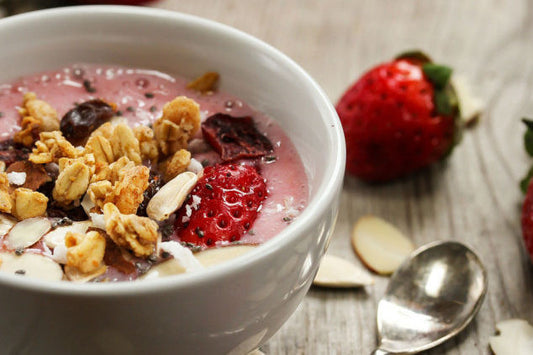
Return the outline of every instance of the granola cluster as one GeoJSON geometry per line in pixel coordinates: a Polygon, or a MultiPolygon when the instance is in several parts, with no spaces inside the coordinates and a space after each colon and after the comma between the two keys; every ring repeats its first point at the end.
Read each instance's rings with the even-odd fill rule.
{"type": "Polygon", "coordinates": [[[32,149],[27,160],[0,166],[0,212],[12,215],[19,221],[35,217],[47,217],[53,211],[70,217],[73,212],[83,208],[88,219],[92,219],[93,223],[86,233],[67,232],[59,245],[54,243],[54,257],[64,265],[65,274],[72,281],[88,280],[105,273],[107,257],[123,260],[135,257],[145,259],[153,255],[161,238],[158,223],[152,219],[138,214],[151,182],[151,166],[167,182],[186,171],[191,162],[191,154],[187,149],[188,143],[200,128],[200,106],[193,100],[181,95],[164,106],[162,116],[154,124],[154,128],[143,126],[132,128],[119,120],[103,123],[93,130],[81,146],[78,141],[67,139],[60,129],[60,121],[56,111],[46,102],[37,98],[34,93],[26,93],[20,111],[22,128],[14,137],[14,143],[32,149]]]}

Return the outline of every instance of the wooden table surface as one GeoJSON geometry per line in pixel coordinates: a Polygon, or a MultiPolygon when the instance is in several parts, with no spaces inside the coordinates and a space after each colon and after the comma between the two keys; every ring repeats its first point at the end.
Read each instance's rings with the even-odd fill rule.
{"type": "MultiPolygon", "coordinates": [[[[228,24],[262,39],[290,56],[311,74],[335,103],[347,86],[368,68],[408,48],[424,48],[435,60],[452,65],[456,72],[468,78],[474,92],[486,102],[486,110],[477,126],[465,133],[463,140],[448,161],[401,181],[381,186],[368,186],[348,177],[345,181],[338,223],[328,252],[359,263],[351,248],[349,237],[352,225],[362,215],[371,213],[382,217],[401,228],[418,246],[434,240],[456,240],[464,242],[477,252],[487,268],[489,279],[488,294],[478,316],[463,333],[426,354],[490,354],[488,338],[495,333],[495,323],[515,316],[533,322],[533,268],[523,248],[520,225],[520,206],[523,197],[517,183],[531,164],[522,147],[523,126],[520,117],[533,114],[532,90],[533,86],[533,1],[484,1],[440,0],[436,1],[352,0],[250,0],[246,1],[168,0],[157,2],[151,6],[194,14],[228,24]]],[[[365,289],[331,290],[312,288],[296,312],[274,337],[260,348],[265,354],[369,354],[376,344],[375,316],[377,303],[384,293],[388,278],[376,276],[376,284],[365,289]]]]}
{"type": "MultiPolygon", "coordinates": [[[[194,14],[233,26],[264,40],[289,55],[313,76],[334,103],[351,82],[371,66],[406,49],[422,48],[438,61],[454,66],[456,72],[468,78],[474,90],[486,103],[486,110],[477,126],[467,132],[450,159],[407,179],[382,186],[368,186],[348,177],[345,181],[338,223],[328,252],[359,263],[351,248],[349,237],[352,225],[363,214],[376,214],[395,224],[419,246],[431,241],[451,239],[464,242],[477,252],[489,272],[489,291],[479,314],[462,334],[426,354],[490,354],[488,338],[495,333],[495,323],[515,316],[533,322],[533,267],[524,250],[520,231],[520,208],[522,197],[517,184],[531,163],[523,151],[521,116],[533,115],[533,67],[529,58],[533,57],[533,1],[514,0],[510,1],[492,0],[464,1],[460,0],[406,1],[382,0],[246,0],[169,0],[156,2],[151,6],[194,14]]],[[[260,348],[265,354],[369,354],[376,345],[375,312],[389,279],[375,275],[376,285],[364,289],[338,290],[312,288],[296,312],[273,338],[260,348]]]]}

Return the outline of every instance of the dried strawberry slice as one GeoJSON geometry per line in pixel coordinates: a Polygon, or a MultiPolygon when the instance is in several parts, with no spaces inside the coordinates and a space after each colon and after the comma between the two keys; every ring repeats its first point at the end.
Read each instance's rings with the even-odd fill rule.
{"type": "Polygon", "coordinates": [[[202,131],[205,139],[219,154],[224,162],[244,158],[255,158],[263,156],[267,154],[273,150],[273,146],[269,139],[258,131],[252,118],[248,116],[244,117],[235,117],[222,113],[218,113],[205,120],[202,124],[202,131]]]}

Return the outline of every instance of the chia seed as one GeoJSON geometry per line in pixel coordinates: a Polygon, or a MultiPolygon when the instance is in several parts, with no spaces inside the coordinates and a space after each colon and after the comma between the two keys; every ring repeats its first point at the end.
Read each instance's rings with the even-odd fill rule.
{"type": "Polygon", "coordinates": [[[27,272],[23,269],[18,269],[20,270],[16,270],[15,273],[16,274],[21,275],[25,275],[26,273],[27,272]]]}
{"type": "Polygon", "coordinates": [[[144,94],[146,98],[150,98],[148,99],[154,98],[154,94],[150,92],[148,92],[144,94]]]}
{"type": "Polygon", "coordinates": [[[196,227],[195,232],[198,236],[199,238],[203,238],[204,236],[204,232],[198,227],[196,227]]]}
{"type": "Polygon", "coordinates": [[[134,112],[135,110],[135,108],[131,106],[129,106],[125,109],[130,112],[134,112]]]}
{"type": "Polygon", "coordinates": [[[152,106],[151,106],[149,110],[153,113],[157,111],[157,107],[154,105],[152,106]]]}
{"type": "Polygon", "coordinates": [[[83,82],[83,85],[85,89],[87,92],[92,93],[96,92],[96,89],[92,86],[91,82],[87,79],[86,78],[83,82]]]}
{"type": "Polygon", "coordinates": [[[15,250],[15,254],[18,256],[21,256],[25,252],[24,248],[18,248],[15,250]]]}

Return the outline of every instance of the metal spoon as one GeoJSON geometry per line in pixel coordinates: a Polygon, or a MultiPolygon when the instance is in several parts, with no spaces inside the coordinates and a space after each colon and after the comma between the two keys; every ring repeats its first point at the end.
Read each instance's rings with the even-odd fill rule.
{"type": "Polygon", "coordinates": [[[461,243],[447,241],[430,243],[416,250],[396,271],[391,278],[385,295],[378,305],[377,322],[379,337],[379,345],[372,355],[381,355],[403,353],[414,353],[429,349],[453,337],[466,327],[480,308],[487,289],[487,274],[477,255],[461,243]]]}

